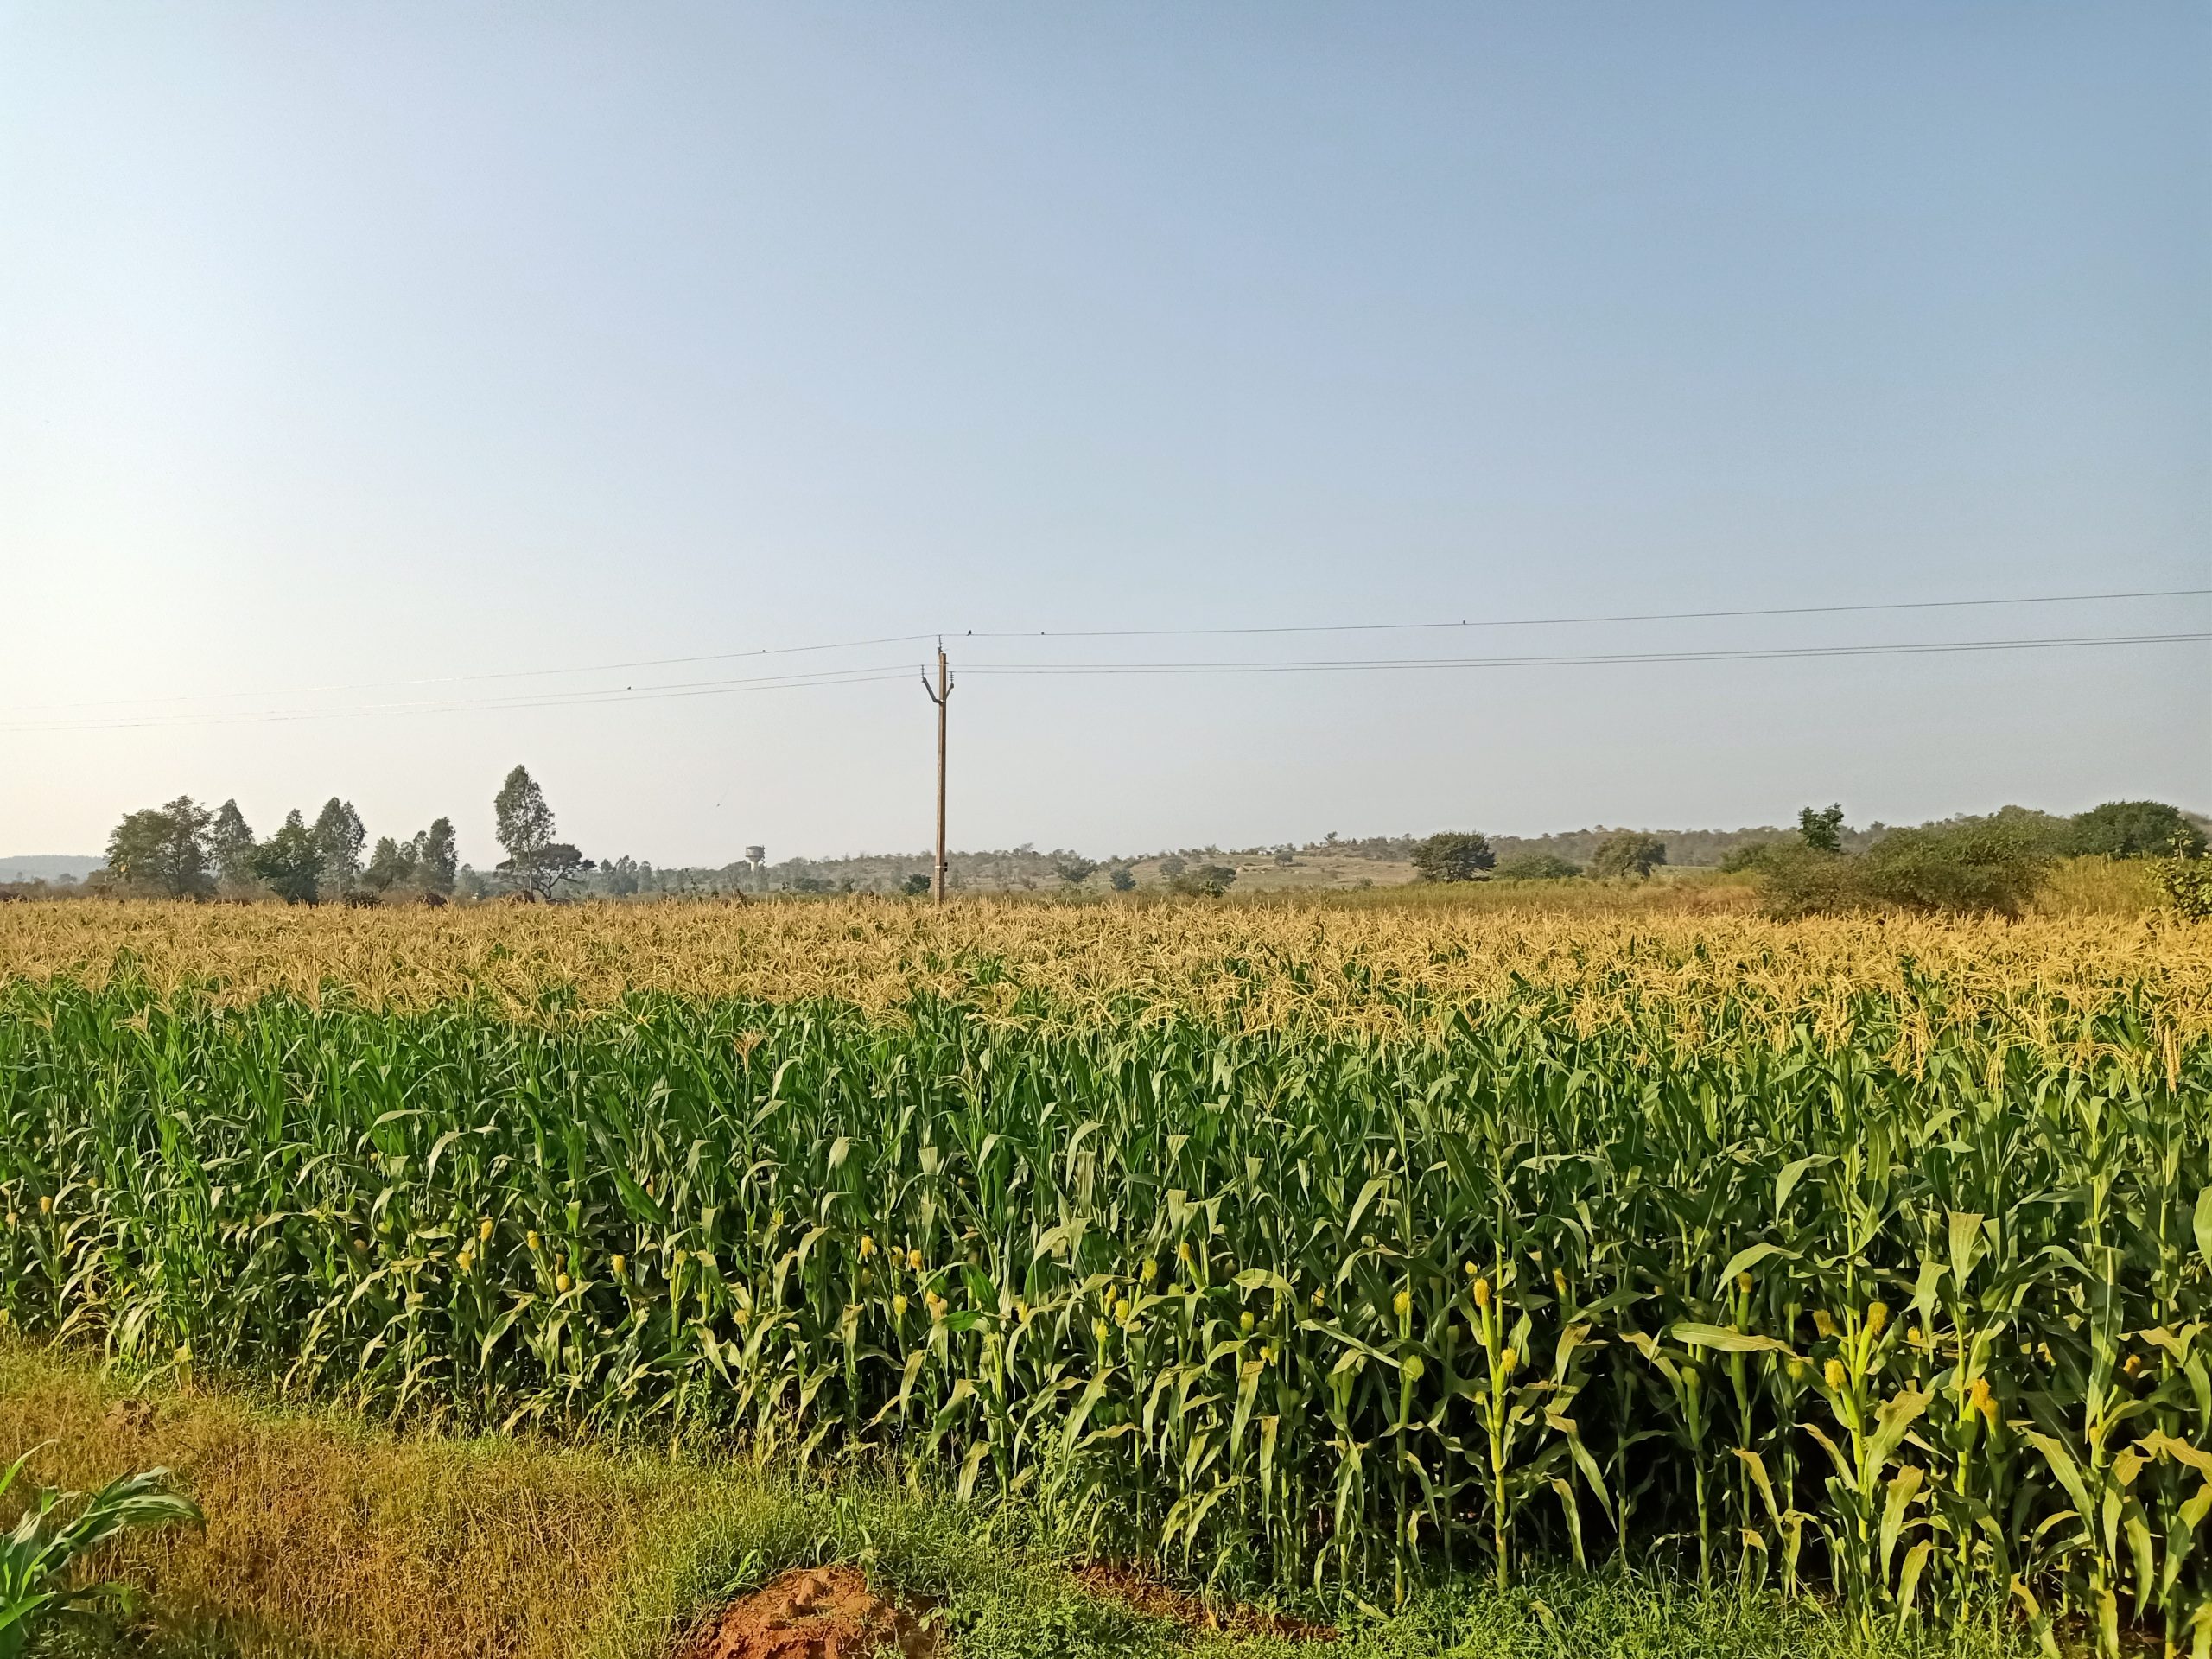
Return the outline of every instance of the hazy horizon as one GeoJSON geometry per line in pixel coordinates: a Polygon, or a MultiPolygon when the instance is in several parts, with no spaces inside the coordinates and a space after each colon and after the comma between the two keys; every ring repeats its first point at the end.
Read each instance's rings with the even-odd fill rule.
{"type": "Polygon", "coordinates": [[[2212,632],[2208,599],[1667,620],[1515,621],[2212,588],[2212,12],[2182,3],[2132,8],[1272,6],[383,7],[346,13],[246,1],[218,8],[15,6],[0,22],[0,846],[99,849],[123,812],[182,794],[238,800],[257,831],[340,794],[381,835],[453,817],[467,861],[493,863],[490,799],[507,766],[527,762],[583,850],[720,866],[748,842],[810,852],[928,842],[934,721],[915,677],[941,629],[953,652],[952,842],[1116,849],[1472,827],[1518,836],[1576,823],[1783,823],[1808,800],[1899,823],[2019,802],[2066,813],[2118,797],[2212,807],[2212,650],[2205,641],[1891,656],[1717,658],[1722,652],[2212,632]],[[1301,663],[1663,652],[1707,659],[1376,671],[1301,663]],[[1459,622],[1435,631],[1046,639],[1037,632],[1459,622]],[[798,688],[695,685],[781,673],[848,677],[798,688]],[[1285,664],[1266,672],[1127,673],[1175,664],[1285,664]],[[735,652],[874,641],[747,663],[735,652]]]}

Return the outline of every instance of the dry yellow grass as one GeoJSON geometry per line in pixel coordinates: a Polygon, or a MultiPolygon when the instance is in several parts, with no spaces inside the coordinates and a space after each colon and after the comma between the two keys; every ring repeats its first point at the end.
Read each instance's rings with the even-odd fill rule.
{"type": "Polygon", "coordinates": [[[377,1433],[333,1414],[264,1413],[233,1396],[165,1390],[133,1402],[90,1369],[46,1351],[16,1344],[0,1351],[0,1453],[37,1447],[29,1474],[45,1484],[84,1490],[136,1469],[166,1465],[203,1505],[208,1525],[140,1537],[127,1545],[119,1569],[154,1595],[165,1619],[187,1627],[213,1627],[224,1646],[244,1655],[479,1659],[479,1656],[561,1656],[585,1652],[637,1572],[639,1556],[683,1482],[626,1472],[604,1456],[377,1433]]]}
{"type": "Polygon", "coordinates": [[[886,1010],[925,990],[1015,1012],[1049,1005],[1057,1017],[1130,1019],[1173,1007],[1251,1026],[1304,1024],[1382,1032],[1423,1027],[1524,981],[1561,988],[1586,1027],[1661,1007],[1681,1029],[1807,1023],[1839,1039],[1848,1035],[1853,997],[1870,991],[1905,1010],[1907,1027],[1993,1018],[2013,1041],[2043,1042],[2103,1010],[2132,1009],[2149,1023],[2153,1048],[2212,1033],[2212,930],[2171,925],[2158,915],[2072,914],[2008,921],[1864,918],[1779,923],[1745,913],[1564,914],[1431,904],[1367,906],[1319,902],[1070,906],[974,899],[944,908],[859,897],[838,901],[346,911],[86,901],[0,907],[0,979],[67,976],[97,982],[125,972],[163,988],[213,979],[234,1000],[275,989],[315,1000],[334,987],[377,1006],[417,1007],[452,998],[491,997],[523,1014],[555,991],[596,1008],[635,991],[786,1000],[823,995],[886,1010]]]}
{"type": "MultiPolygon", "coordinates": [[[[963,1508],[884,1459],[834,1464],[808,1480],[747,1459],[396,1431],[333,1409],[282,1406],[226,1386],[148,1379],[135,1389],[83,1353],[0,1335],[0,1459],[33,1452],[26,1479],[82,1491],[128,1471],[163,1465],[206,1511],[207,1527],[130,1535],[95,1565],[144,1593],[149,1618],[123,1643],[68,1647],[69,1653],[200,1659],[664,1659],[723,1603],[798,1565],[856,1563],[884,1593],[939,1602],[966,1627],[960,1651],[978,1659],[1027,1659],[1043,1649],[1155,1659],[1166,1649],[1114,1604],[1095,1601],[1039,1544],[1031,1513],[963,1508]]],[[[1225,1637],[1193,1648],[1201,1659],[1238,1659],[1249,1650],[1225,1637]]],[[[1263,1640],[1255,1659],[1288,1659],[1294,1649],[1263,1640]]]]}
{"type": "Polygon", "coordinates": [[[2140,859],[2126,860],[2087,856],[2063,860],[2052,867],[2035,902],[2037,913],[2051,916],[2140,917],[2158,910],[2164,903],[2157,861],[2140,859]]]}

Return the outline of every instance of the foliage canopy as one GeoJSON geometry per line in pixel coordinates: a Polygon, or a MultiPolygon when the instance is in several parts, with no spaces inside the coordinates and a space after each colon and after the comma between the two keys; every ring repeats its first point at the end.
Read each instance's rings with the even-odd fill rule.
{"type": "Polygon", "coordinates": [[[1495,868],[1494,879],[1500,881],[1542,881],[1573,879],[1582,875],[1581,868],[1571,861],[1553,854],[1535,852],[1502,861],[1495,868]]]}
{"type": "Polygon", "coordinates": [[[2203,855],[2207,843],[2204,831],[2176,807],[2164,803],[2140,800],[2105,803],[2075,816],[2072,822],[2072,850],[2082,854],[2125,859],[2178,855],[2193,858],[2203,855]]]}
{"type": "Polygon", "coordinates": [[[162,806],[128,813],[111,836],[106,850],[108,868],[129,887],[174,898],[197,897],[212,891],[214,884],[211,864],[210,830],[215,817],[187,795],[162,806]]]}
{"type": "Polygon", "coordinates": [[[1445,832],[1428,836],[1415,847],[1411,861],[1420,880],[1434,882],[1463,882],[1477,880],[1494,867],[1497,857],[1485,836],[1471,832],[1445,832]]]}
{"type": "Polygon", "coordinates": [[[1643,831],[1620,830],[1610,835],[1599,845],[1589,868],[1592,875],[1600,878],[1648,878],[1655,868],[1666,863],[1667,844],[1657,836],[1643,831]]]}

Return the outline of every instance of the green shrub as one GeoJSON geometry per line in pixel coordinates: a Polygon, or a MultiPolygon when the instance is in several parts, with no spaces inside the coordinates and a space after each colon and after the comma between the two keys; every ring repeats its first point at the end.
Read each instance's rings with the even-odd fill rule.
{"type": "Polygon", "coordinates": [[[1236,880],[1236,871],[1231,867],[1213,862],[1181,869],[1166,881],[1167,890],[1178,895],[1190,897],[1204,896],[1218,897],[1225,893],[1236,880]]]}
{"type": "Polygon", "coordinates": [[[2018,804],[2006,804],[1990,815],[1953,820],[1941,827],[1950,828],[1976,825],[1999,830],[2017,837],[2035,853],[2052,861],[2071,855],[2077,851],[2076,821],[2018,804]]]}
{"type": "Polygon", "coordinates": [[[1815,914],[1840,912],[1873,907],[1862,877],[1864,859],[1821,852],[1802,842],[1777,842],[1743,850],[1746,857],[1724,868],[1752,872],[1759,878],[1768,913],[1784,919],[1815,914]]]}
{"type": "Polygon", "coordinates": [[[1764,872],[1778,852],[1806,849],[1805,843],[1777,838],[1744,843],[1732,848],[1721,857],[1717,867],[1721,872],[1734,874],[1764,872]]]}
{"type": "Polygon", "coordinates": [[[1667,863],[1667,844],[1659,838],[1643,831],[1621,830],[1610,835],[1597,847],[1590,868],[1590,874],[1598,878],[1648,879],[1655,867],[1667,863]]]}
{"type": "Polygon", "coordinates": [[[1892,908],[1930,912],[2018,914],[2034,896],[2050,866],[2050,856],[2029,836],[2009,826],[1984,820],[1891,831],[1864,855],[1844,856],[1785,844],[1770,844],[1758,868],[1764,881],[1770,912],[1782,917],[1892,908]]]}
{"type": "Polygon", "coordinates": [[[1995,823],[1968,823],[1891,831],[1859,860],[1868,894],[1878,904],[1928,912],[2019,913],[2034,895],[2051,862],[2050,856],[2021,832],[1995,823]]]}
{"type": "Polygon", "coordinates": [[[1496,863],[1495,854],[1485,836],[1473,832],[1446,832],[1428,836],[1414,848],[1411,861],[1420,879],[1427,881],[1459,882],[1478,880],[1496,863]]]}
{"type": "Polygon", "coordinates": [[[1544,881],[1573,879],[1582,874],[1581,867],[1565,858],[1548,852],[1518,855],[1498,864],[1494,872],[1494,879],[1502,881],[1544,881]]]}
{"type": "Polygon", "coordinates": [[[2161,861],[2158,879],[2171,906],[2186,918],[2193,920],[2212,920],[2212,861],[2202,857],[2190,858],[2178,855],[2161,861]]]}
{"type": "Polygon", "coordinates": [[[2076,816],[2071,822],[2071,849],[2078,853],[2118,858],[2154,857],[2172,853],[2191,859],[2203,855],[2207,844],[2204,832],[2177,809],[2167,804],[2151,801],[2107,802],[2076,816]]]}

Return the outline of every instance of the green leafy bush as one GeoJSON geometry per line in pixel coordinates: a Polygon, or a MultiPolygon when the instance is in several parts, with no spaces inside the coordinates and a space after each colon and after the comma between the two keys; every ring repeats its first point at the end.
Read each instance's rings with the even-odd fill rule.
{"type": "Polygon", "coordinates": [[[2189,859],[2202,855],[2207,845],[2204,832],[2177,809],[2167,804],[2151,801],[2107,802],[2076,816],[2071,822],[2071,848],[2076,853],[2118,858],[2144,858],[2174,853],[2189,859]]]}
{"type": "Polygon", "coordinates": [[[1170,892],[1181,896],[1204,896],[1218,897],[1226,893],[1236,880],[1236,871],[1231,867],[1213,862],[1182,869],[1168,879],[1166,885],[1170,892]]]}
{"type": "Polygon", "coordinates": [[[1622,830],[1611,834],[1598,846],[1589,869],[1593,877],[1647,879],[1654,868],[1667,862],[1666,842],[1645,831],[1622,830]]]}
{"type": "Polygon", "coordinates": [[[1429,836],[1414,847],[1411,861],[1420,879],[1427,881],[1460,882],[1478,880],[1496,863],[1495,854],[1485,836],[1473,832],[1446,832],[1429,836]]]}
{"type": "Polygon", "coordinates": [[[1805,849],[1805,843],[1777,838],[1748,842],[1733,847],[1720,858],[1718,868],[1721,872],[1732,874],[1756,873],[1765,870],[1778,853],[1805,849]]]}
{"type": "Polygon", "coordinates": [[[1861,856],[1838,855],[1807,847],[1770,846],[1760,867],[1770,912],[1782,917],[1891,908],[1930,912],[2018,914],[2033,897],[2049,869],[2051,857],[2029,836],[1999,823],[1984,820],[1891,831],[1861,856]]]}
{"type": "Polygon", "coordinates": [[[1578,878],[1582,873],[1580,867],[1567,859],[1548,853],[1522,854],[1497,866],[1493,879],[1502,881],[1543,881],[1578,878]]]}
{"type": "Polygon", "coordinates": [[[2158,873],[2159,883],[2171,907],[2190,920],[2212,920],[2212,860],[2176,856],[2162,861],[2158,873]]]}
{"type": "Polygon", "coordinates": [[[1879,842],[1860,860],[1869,893],[1878,902],[1904,908],[1935,912],[2018,913],[2033,896],[2052,861],[2049,854],[2013,830],[1990,823],[1896,830],[1879,842]]]}
{"type": "Polygon", "coordinates": [[[1756,860],[1748,856],[1727,868],[1751,872],[1758,877],[1764,896],[1764,907],[1770,915],[1785,919],[1816,914],[1843,912],[1873,906],[1862,878],[1862,859],[1821,852],[1801,842],[1769,842],[1758,848],[1756,860]]]}

